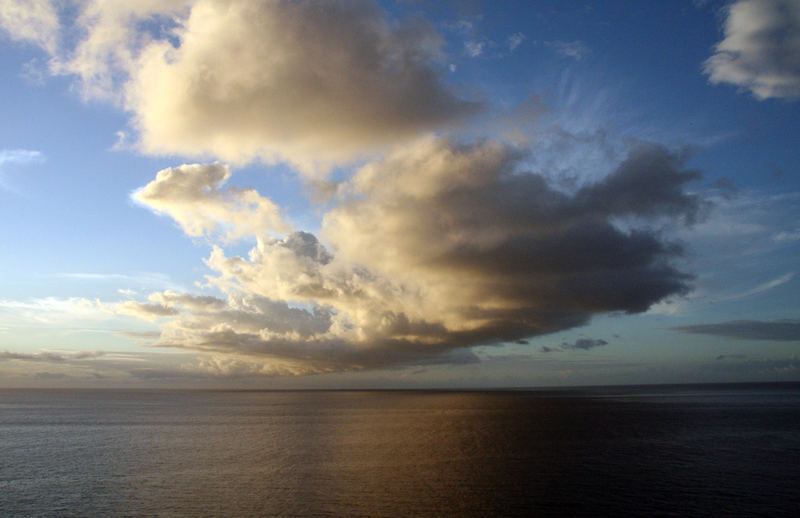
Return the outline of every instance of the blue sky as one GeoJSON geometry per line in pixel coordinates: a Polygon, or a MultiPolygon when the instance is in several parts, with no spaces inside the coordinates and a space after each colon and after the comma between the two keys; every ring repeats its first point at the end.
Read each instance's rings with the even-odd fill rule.
{"type": "Polygon", "coordinates": [[[212,0],[23,2],[0,0],[0,98],[3,120],[0,137],[0,386],[383,387],[480,387],[800,379],[800,170],[800,2],[787,0],[616,2],[252,2],[212,0]]]}

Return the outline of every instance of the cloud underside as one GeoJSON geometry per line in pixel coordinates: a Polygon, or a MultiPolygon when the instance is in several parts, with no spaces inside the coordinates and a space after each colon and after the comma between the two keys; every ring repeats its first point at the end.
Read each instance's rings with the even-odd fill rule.
{"type": "Polygon", "coordinates": [[[702,334],[736,339],[753,340],[786,341],[800,341],[800,321],[795,320],[773,321],[762,321],[739,320],[719,323],[674,327],[670,329],[691,334],[702,334]]]}
{"type": "Polygon", "coordinates": [[[749,90],[757,99],[778,98],[795,99],[800,98],[800,4],[795,0],[739,0],[728,7],[724,31],[724,39],[715,46],[715,53],[705,63],[705,71],[712,83],[730,83],[749,90]]]}
{"type": "MultiPolygon", "coordinates": [[[[494,141],[459,144],[444,138],[428,138],[415,142],[365,166],[339,187],[335,206],[324,214],[320,238],[307,232],[293,232],[280,238],[254,232],[246,211],[258,213],[260,205],[244,206],[237,212],[216,211],[216,216],[234,215],[218,224],[237,236],[252,233],[258,242],[246,256],[230,256],[218,245],[205,262],[215,273],[206,280],[227,296],[219,299],[167,292],[150,296],[150,301],[121,304],[118,311],[153,319],[168,317],[157,345],[265,358],[280,371],[293,374],[382,367],[401,364],[474,361],[474,355],[452,352],[465,347],[522,339],[586,324],[594,314],[606,312],[641,312],[665,297],[686,292],[690,278],[672,265],[682,250],[650,228],[654,219],[695,219],[699,201],[683,188],[699,174],[684,168],[681,157],[655,145],[640,145],[607,178],[569,194],[554,190],[543,176],[522,170],[523,153],[494,141]]],[[[200,181],[204,197],[221,200],[226,191],[209,179],[219,175],[219,164],[180,166],[181,174],[162,174],[136,195],[140,202],[177,219],[185,229],[208,229],[207,216],[201,205],[157,203],[143,193],[158,191],[183,196],[185,185],[200,181]]]]}

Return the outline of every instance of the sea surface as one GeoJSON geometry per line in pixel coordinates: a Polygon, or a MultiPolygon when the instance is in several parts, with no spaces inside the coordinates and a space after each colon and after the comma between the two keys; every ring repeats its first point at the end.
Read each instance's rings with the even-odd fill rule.
{"type": "Polygon", "coordinates": [[[518,391],[188,391],[0,390],[0,517],[245,516],[444,517],[453,516],[800,516],[800,384],[650,386],[518,391]]]}

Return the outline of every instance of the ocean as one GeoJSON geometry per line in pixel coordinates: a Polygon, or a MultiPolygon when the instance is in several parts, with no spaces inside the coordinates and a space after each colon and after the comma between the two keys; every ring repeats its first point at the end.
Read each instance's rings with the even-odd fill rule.
{"type": "Polygon", "coordinates": [[[114,390],[0,390],[0,517],[136,517],[253,516],[341,517],[680,516],[800,516],[800,384],[744,384],[617,387],[511,391],[178,391],[114,390]]]}

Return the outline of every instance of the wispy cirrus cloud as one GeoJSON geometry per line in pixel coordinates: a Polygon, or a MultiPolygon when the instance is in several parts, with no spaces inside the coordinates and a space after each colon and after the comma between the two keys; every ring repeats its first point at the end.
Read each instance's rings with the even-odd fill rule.
{"type": "Polygon", "coordinates": [[[591,53],[591,48],[587,46],[584,42],[577,40],[569,41],[555,40],[553,41],[545,41],[544,45],[552,49],[557,54],[561,56],[573,59],[577,61],[581,60],[591,53]]]}
{"type": "Polygon", "coordinates": [[[744,298],[763,293],[783,285],[792,280],[795,276],[795,272],[791,272],[776,278],[765,282],[743,292],[722,296],[717,300],[732,300],[744,298]]]}
{"type": "Polygon", "coordinates": [[[39,151],[22,149],[2,149],[0,152],[0,168],[7,164],[32,164],[44,162],[45,158],[44,154],[39,151]]]}
{"type": "Polygon", "coordinates": [[[42,164],[45,160],[45,156],[42,152],[34,150],[18,149],[0,149],[0,188],[14,192],[15,190],[6,180],[4,170],[14,166],[26,166],[36,164],[42,164]]]}

